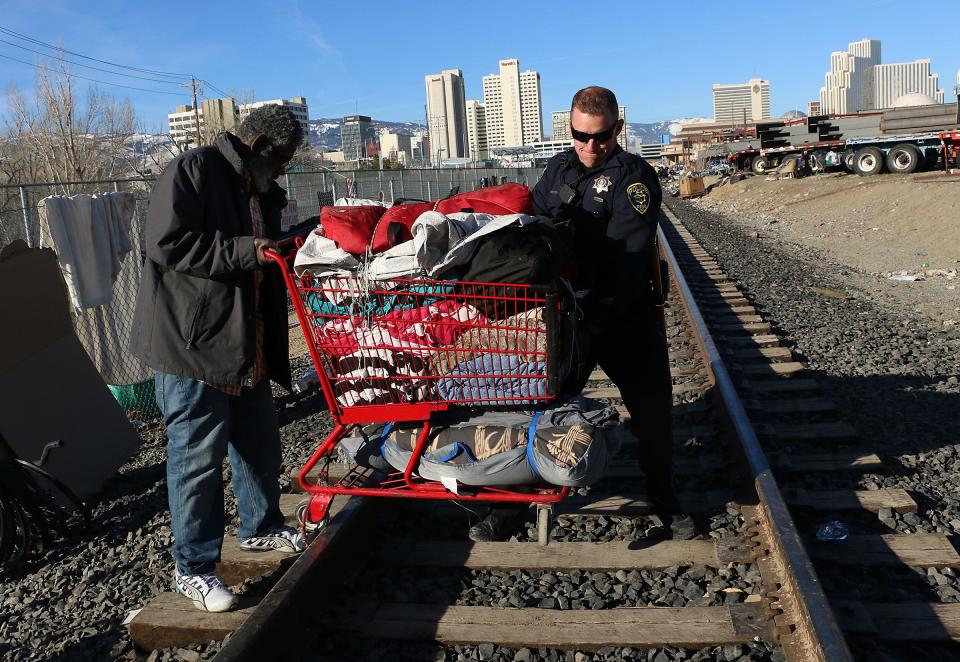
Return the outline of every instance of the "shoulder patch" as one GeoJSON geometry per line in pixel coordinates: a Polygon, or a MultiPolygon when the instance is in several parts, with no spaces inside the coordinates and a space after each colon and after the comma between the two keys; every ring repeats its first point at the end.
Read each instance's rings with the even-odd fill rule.
{"type": "Polygon", "coordinates": [[[636,182],[629,185],[626,190],[626,195],[631,206],[640,214],[646,213],[649,207],[651,199],[650,191],[644,183],[640,182],[636,182]]]}

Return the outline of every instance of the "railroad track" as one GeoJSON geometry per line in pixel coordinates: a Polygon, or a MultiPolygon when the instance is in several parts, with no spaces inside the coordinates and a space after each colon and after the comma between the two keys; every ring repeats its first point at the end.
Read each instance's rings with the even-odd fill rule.
{"type": "MultiPolygon", "coordinates": [[[[203,614],[172,593],[158,596],[130,623],[131,638],[144,650],[229,638],[216,659],[261,659],[281,641],[319,659],[566,659],[560,651],[593,651],[598,659],[647,659],[648,648],[670,660],[677,648],[697,649],[708,659],[852,660],[848,640],[868,636],[899,646],[903,641],[945,644],[960,637],[960,614],[953,605],[865,603],[825,594],[818,574],[847,568],[960,566],[960,559],[947,538],[937,535],[875,535],[858,526],[844,542],[820,543],[810,535],[825,518],[868,522],[886,509],[914,512],[918,505],[903,490],[836,489],[836,477],[883,469],[879,456],[845,449],[857,433],[840,419],[834,404],[779,341],[771,326],[668,210],[663,224],[674,283],[668,313],[678,483],[683,503],[710,534],[693,541],[655,541],[657,523],[644,499],[643,478],[634,465],[636,439],[624,434],[620,458],[603,481],[573,496],[558,507],[553,542],[540,548],[534,523],[514,542],[476,544],[465,541],[470,516],[455,504],[338,497],[332,521],[301,557],[279,571],[281,559],[266,555],[250,557],[228,546],[220,570],[229,583],[248,582],[242,610],[228,614],[203,614]],[[811,476],[827,477],[822,489],[811,476]]],[[[617,403],[619,394],[602,372],[595,372],[584,395],[617,403]]],[[[285,509],[292,511],[297,495],[285,495],[285,509]]]]}

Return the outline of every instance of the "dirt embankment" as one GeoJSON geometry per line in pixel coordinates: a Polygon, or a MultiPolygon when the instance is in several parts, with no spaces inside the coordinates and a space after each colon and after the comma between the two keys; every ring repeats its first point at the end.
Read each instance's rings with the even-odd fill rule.
{"type": "Polygon", "coordinates": [[[960,279],[956,278],[960,263],[960,176],[929,172],[915,175],[884,175],[867,177],[839,173],[776,181],[757,176],[716,188],[696,203],[708,209],[727,213],[730,219],[765,236],[816,249],[832,261],[849,268],[850,286],[881,298],[891,298],[948,326],[960,323],[960,279]],[[893,280],[916,277],[922,281],[893,280]]]}

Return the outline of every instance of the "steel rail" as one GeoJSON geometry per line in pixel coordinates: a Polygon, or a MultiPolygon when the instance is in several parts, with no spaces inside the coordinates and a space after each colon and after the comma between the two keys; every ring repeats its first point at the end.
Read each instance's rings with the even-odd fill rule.
{"type": "Polygon", "coordinates": [[[301,590],[307,588],[307,581],[319,572],[349,533],[347,529],[353,527],[370,504],[370,499],[362,497],[351,497],[341,510],[331,518],[329,523],[300,555],[258,604],[239,628],[233,632],[213,659],[217,662],[233,662],[268,659],[265,648],[272,647],[275,651],[278,642],[271,640],[272,630],[282,624],[281,620],[295,604],[301,590]]]}
{"type": "MultiPolygon", "coordinates": [[[[660,227],[658,233],[661,250],[672,268],[673,281],[687,308],[706,362],[714,377],[715,384],[753,475],[756,490],[761,503],[766,512],[773,535],[780,541],[776,548],[783,555],[784,569],[798,594],[797,605],[808,631],[800,633],[807,638],[808,651],[815,659],[827,662],[844,662],[853,659],[839,625],[830,606],[766,457],[761,447],[750,419],[705,321],[700,312],[664,230],[660,227]]],[[[661,226],[666,219],[672,226],[680,221],[671,211],[665,209],[661,214],[661,226]]]]}

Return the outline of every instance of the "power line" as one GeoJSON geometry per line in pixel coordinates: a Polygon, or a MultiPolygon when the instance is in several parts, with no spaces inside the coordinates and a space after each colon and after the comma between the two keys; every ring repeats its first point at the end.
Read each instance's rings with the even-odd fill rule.
{"type": "MultiPolygon", "coordinates": [[[[67,63],[115,75],[128,77],[143,80],[165,84],[173,84],[178,85],[182,84],[181,82],[140,76],[119,72],[84,64],[63,58],[58,58],[67,63]]],[[[20,45],[0,38],[0,43],[4,43],[48,58],[52,58],[56,57],[28,47],[20,45]]]]}
{"type": "Polygon", "coordinates": [[[231,94],[226,92],[214,85],[210,82],[206,80],[199,80],[196,82],[206,85],[211,88],[215,91],[221,94],[225,97],[231,97],[231,94]]]}
{"type": "MultiPolygon", "coordinates": [[[[135,87],[91,78],[71,73],[69,77],[86,80],[101,84],[114,86],[138,91],[164,95],[181,96],[185,93],[179,93],[135,87]]],[[[39,69],[46,69],[40,65],[6,55],[0,54],[0,58],[3,58],[27,65],[39,69]]]]}
{"type": "Polygon", "coordinates": [[[190,78],[191,74],[168,72],[148,69],[121,64],[88,56],[53,45],[36,39],[1,26],[0,31],[9,35],[26,41],[88,60],[93,61],[112,66],[131,70],[149,74],[179,78],[190,78]]]}

